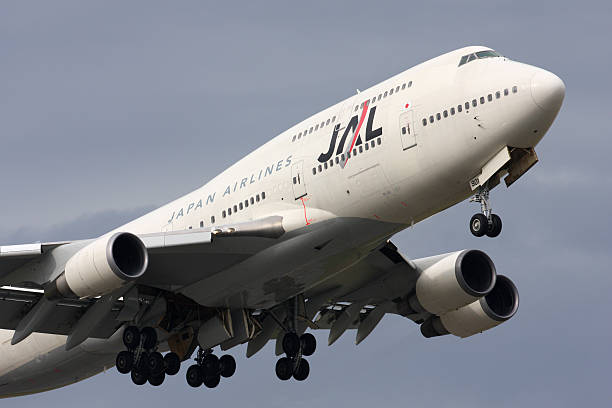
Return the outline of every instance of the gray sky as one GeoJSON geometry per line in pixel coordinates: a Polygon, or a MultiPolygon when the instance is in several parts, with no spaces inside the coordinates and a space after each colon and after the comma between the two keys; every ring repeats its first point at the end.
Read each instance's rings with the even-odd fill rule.
{"type": "Polygon", "coordinates": [[[564,79],[568,91],[559,117],[537,149],[541,162],[514,186],[493,191],[493,206],[504,219],[504,231],[497,240],[472,238],[467,229],[468,219],[478,208],[465,202],[398,235],[394,240],[406,256],[419,257],[465,248],[482,248],[492,256],[500,273],[510,276],[520,289],[521,307],[514,319],[491,331],[465,340],[448,336],[427,340],[408,319],[388,316],[364,343],[354,347],[354,333],[346,334],[330,348],[326,347],[326,333],[318,334],[320,348],[311,359],[311,377],[304,383],[283,383],[276,379],[272,344],[247,361],[244,346],[232,350],[238,361],[238,373],[214,390],[189,388],[182,373],[167,380],[162,388],[137,387],[114,370],[61,390],[10,400],[11,407],[80,406],[103,407],[127,403],[155,406],[174,403],[207,405],[252,403],[274,407],[347,405],[360,408],[383,404],[402,406],[608,406],[610,399],[612,277],[610,270],[612,183],[608,164],[612,145],[609,139],[612,3],[606,1],[420,2],[289,2],[104,1],[24,1],[0,3],[0,244],[93,237],[201,185],[254,148],[309,115],[428,58],[465,45],[487,45],[516,60],[549,69],[564,79]]]}

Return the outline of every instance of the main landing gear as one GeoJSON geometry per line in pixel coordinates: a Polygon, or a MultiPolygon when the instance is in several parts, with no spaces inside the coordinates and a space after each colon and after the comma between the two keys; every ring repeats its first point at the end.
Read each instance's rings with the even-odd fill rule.
{"type": "Polygon", "coordinates": [[[180,368],[180,357],[175,353],[171,352],[163,356],[157,350],[157,335],[156,330],[150,327],[146,327],[140,330],[135,326],[129,326],[124,329],[123,336],[123,342],[127,349],[118,354],[116,360],[116,366],[118,371],[123,374],[131,373],[131,377],[133,382],[138,385],[144,385],[147,381],[154,386],[160,386],[164,381],[166,375],[173,375],[177,374],[180,368]]]}
{"type": "Polygon", "coordinates": [[[482,212],[472,216],[469,227],[472,234],[477,237],[481,237],[485,235],[489,237],[496,237],[501,233],[502,227],[502,223],[501,219],[497,214],[493,214],[490,204],[488,187],[484,186],[479,188],[478,193],[473,196],[470,200],[470,202],[475,202],[480,203],[482,212]]]}
{"type": "Polygon", "coordinates": [[[312,355],[316,349],[316,338],[310,333],[306,333],[299,337],[295,332],[289,332],[284,335],[282,342],[282,346],[286,356],[279,359],[276,364],[276,374],[279,379],[284,381],[288,380],[292,377],[298,381],[304,381],[308,376],[310,371],[309,362],[303,357],[312,355]]]}
{"type": "Polygon", "coordinates": [[[195,359],[196,363],[188,368],[186,376],[187,383],[193,387],[198,387],[203,384],[209,388],[214,388],[220,383],[221,377],[229,378],[236,372],[236,362],[232,355],[224,355],[219,358],[215,355],[211,349],[205,350],[200,348],[195,359]]]}

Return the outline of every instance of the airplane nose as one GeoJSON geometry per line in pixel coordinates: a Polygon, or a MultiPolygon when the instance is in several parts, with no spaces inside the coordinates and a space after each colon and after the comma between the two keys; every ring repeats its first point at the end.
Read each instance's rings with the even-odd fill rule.
{"type": "Polygon", "coordinates": [[[552,73],[541,69],[539,72],[535,74],[531,81],[531,91],[534,102],[542,109],[546,111],[559,111],[565,95],[565,85],[559,77],[552,73]]]}

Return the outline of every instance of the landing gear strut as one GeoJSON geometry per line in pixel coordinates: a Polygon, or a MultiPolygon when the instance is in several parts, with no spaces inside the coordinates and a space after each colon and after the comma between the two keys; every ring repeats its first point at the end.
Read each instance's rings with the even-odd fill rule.
{"type": "Polygon", "coordinates": [[[223,355],[220,359],[215,355],[211,349],[205,350],[200,348],[197,353],[197,357],[195,358],[196,364],[189,367],[186,376],[187,383],[193,387],[198,387],[203,384],[209,388],[214,388],[220,383],[221,377],[229,378],[235,373],[236,367],[235,359],[230,355],[223,355]]]}
{"type": "Polygon", "coordinates": [[[478,192],[470,200],[470,202],[475,202],[480,203],[482,212],[476,214],[471,218],[469,226],[472,234],[477,237],[481,237],[485,235],[489,237],[496,237],[501,233],[502,227],[502,222],[500,217],[496,214],[492,213],[489,196],[489,189],[486,185],[482,187],[479,187],[478,192]]]}
{"type": "Polygon", "coordinates": [[[175,375],[180,370],[180,357],[175,353],[171,352],[163,356],[156,350],[157,344],[157,335],[156,330],[150,327],[146,327],[140,330],[135,326],[129,326],[124,329],[123,336],[123,342],[127,349],[118,353],[116,360],[116,366],[118,371],[123,374],[131,373],[132,382],[137,385],[144,385],[147,381],[154,386],[160,386],[164,381],[166,375],[175,375]]]}

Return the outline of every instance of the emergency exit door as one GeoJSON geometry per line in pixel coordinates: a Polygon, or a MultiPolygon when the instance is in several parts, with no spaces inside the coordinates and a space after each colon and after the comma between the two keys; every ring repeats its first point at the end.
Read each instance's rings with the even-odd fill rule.
{"type": "Polygon", "coordinates": [[[300,161],[292,165],[292,182],[295,201],[307,195],[304,177],[303,168],[303,161],[300,161]]]}
{"type": "Polygon", "coordinates": [[[399,127],[403,150],[409,149],[417,145],[416,130],[414,124],[414,111],[410,110],[401,114],[400,119],[399,127]]]}

